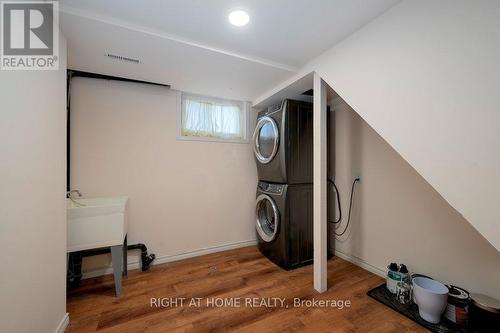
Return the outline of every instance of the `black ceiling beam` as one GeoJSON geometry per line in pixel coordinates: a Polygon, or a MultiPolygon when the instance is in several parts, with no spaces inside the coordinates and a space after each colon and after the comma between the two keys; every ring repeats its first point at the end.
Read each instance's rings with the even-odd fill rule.
{"type": "Polygon", "coordinates": [[[127,78],[108,75],[83,71],[68,69],[68,77],[77,77],[92,78],[97,79],[110,80],[126,82],[144,84],[159,86],[170,88],[172,85],[154,82],[139,80],[127,78]]]}

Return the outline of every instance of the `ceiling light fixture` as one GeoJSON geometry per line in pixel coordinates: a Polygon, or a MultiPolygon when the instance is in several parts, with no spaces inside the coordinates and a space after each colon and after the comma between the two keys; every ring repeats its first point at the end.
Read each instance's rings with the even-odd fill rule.
{"type": "Polygon", "coordinates": [[[229,22],[234,25],[239,27],[244,26],[248,24],[250,20],[248,13],[242,10],[235,10],[230,13],[228,17],[229,22]]]}

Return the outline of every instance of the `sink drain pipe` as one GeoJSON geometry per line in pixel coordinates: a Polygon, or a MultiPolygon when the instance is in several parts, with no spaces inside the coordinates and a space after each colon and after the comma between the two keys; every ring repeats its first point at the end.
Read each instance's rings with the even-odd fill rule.
{"type": "MultiPolygon", "coordinates": [[[[82,276],[81,270],[82,266],[82,261],[83,257],[93,256],[98,255],[107,254],[111,252],[111,248],[103,248],[99,249],[93,249],[74,252],[70,253],[69,256],[67,276],[67,285],[68,289],[73,289],[78,287],[82,276]]],[[[127,245],[127,250],[134,250],[139,249],[141,252],[141,270],[145,271],[149,270],[151,264],[155,258],[155,254],[148,254],[147,248],[145,244],[139,243],[137,244],[127,245]]]]}

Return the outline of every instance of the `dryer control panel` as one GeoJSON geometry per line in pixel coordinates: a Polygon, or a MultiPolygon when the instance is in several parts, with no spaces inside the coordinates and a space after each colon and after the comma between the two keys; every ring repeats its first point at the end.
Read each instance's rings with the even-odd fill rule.
{"type": "Polygon", "coordinates": [[[270,106],[266,109],[259,112],[257,116],[257,119],[271,114],[281,110],[282,106],[285,101],[270,106]]]}

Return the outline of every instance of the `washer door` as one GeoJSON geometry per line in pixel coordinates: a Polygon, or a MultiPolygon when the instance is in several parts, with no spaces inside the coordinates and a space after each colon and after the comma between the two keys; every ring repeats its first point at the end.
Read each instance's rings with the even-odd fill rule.
{"type": "Polygon", "coordinates": [[[271,117],[266,116],[259,119],[256,126],[253,137],[254,147],[254,152],[257,159],[260,163],[265,164],[269,163],[273,159],[277,152],[279,143],[279,131],[275,121],[271,117]]]}
{"type": "Polygon", "coordinates": [[[266,242],[270,242],[276,238],[278,230],[279,224],[279,213],[276,205],[273,199],[269,196],[265,194],[262,194],[257,197],[256,208],[256,229],[260,237],[266,242]]]}

